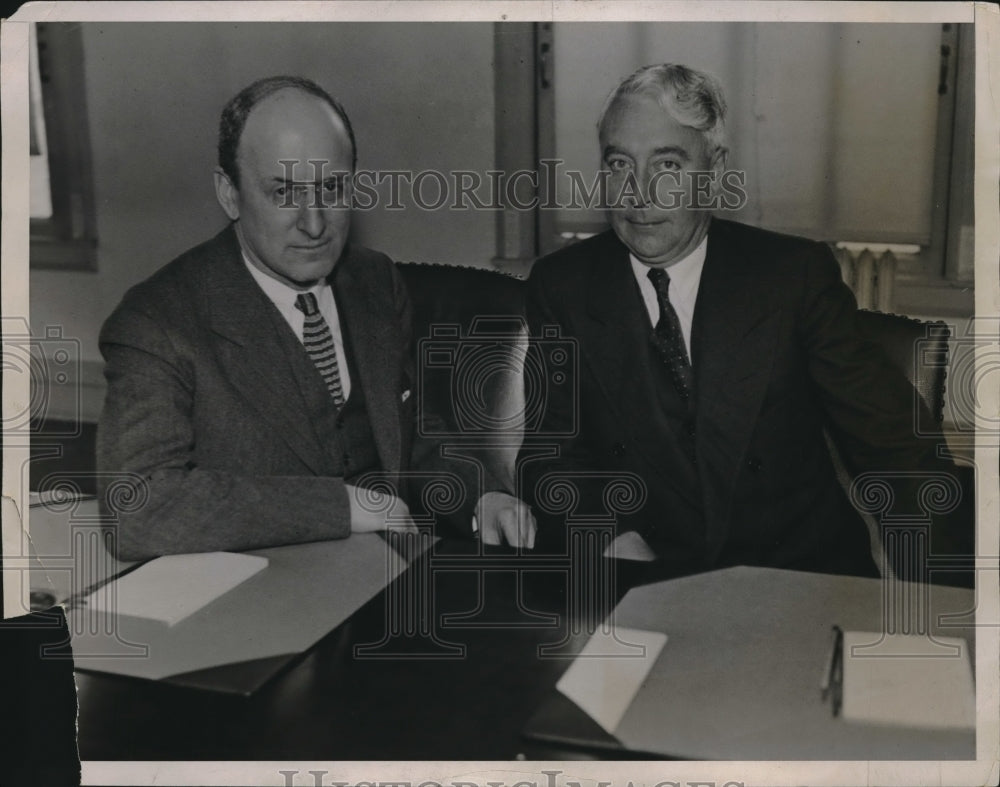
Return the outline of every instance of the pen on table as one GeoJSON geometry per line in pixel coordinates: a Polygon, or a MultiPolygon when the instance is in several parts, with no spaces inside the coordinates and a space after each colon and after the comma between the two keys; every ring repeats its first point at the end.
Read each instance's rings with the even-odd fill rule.
{"type": "Polygon", "coordinates": [[[834,651],[835,657],[833,661],[833,668],[831,672],[831,688],[833,692],[832,703],[832,711],[834,718],[840,714],[842,704],[843,684],[844,649],[843,644],[843,632],[839,626],[834,626],[836,639],[836,643],[834,651]]]}

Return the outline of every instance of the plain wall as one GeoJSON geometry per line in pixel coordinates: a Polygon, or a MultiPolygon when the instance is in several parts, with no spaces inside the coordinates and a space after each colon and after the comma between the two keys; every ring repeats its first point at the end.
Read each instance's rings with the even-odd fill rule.
{"type": "MultiPolygon", "coordinates": [[[[493,35],[491,23],[369,24],[127,24],[83,24],[84,63],[93,163],[98,238],[97,273],[31,270],[31,321],[34,335],[44,335],[46,327],[63,326],[63,335],[80,340],[82,361],[100,361],[97,339],[101,325],[127,290],[186,249],[214,235],[227,221],[216,201],[212,182],[219,114],[225,102],[254,79],[285,72],[313,78],[341,100],[351,118],[358,140],[360,168],[489,171],[494,162],[493,35]]],[[[353,240],[401,259],[488,266],[495,251],[495,215],[487,211],[415,210],[391,211],[381,208],[355,214],[353,240]]]]}

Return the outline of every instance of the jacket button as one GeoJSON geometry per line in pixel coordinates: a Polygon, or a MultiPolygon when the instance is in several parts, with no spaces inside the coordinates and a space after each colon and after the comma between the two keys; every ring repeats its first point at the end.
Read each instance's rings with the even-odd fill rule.
{"type": "Polygon", "coordinates": [[[626,449],[624,443],[617,443],[612,446],[611,452],[614,457],[620,457],[624,456],[626,449]]]}
{"type": "Polygon", "coordinates": [[[751,472],[756,473],[760,471],[762,467],[762,463],[760,459],[756,457],[751,457],[746,460],[746,466],[751,472]]]}

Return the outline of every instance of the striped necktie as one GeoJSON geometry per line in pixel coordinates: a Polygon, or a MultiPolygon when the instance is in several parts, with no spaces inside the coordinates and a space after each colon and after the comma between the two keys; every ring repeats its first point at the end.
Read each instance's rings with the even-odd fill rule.
{"type": "Polygon", "coordinates": [[[659,308],[659,319],[654,329],[653,340],[662,357],[677,391],[685,402],[689,401],[693,380],[693,373],[687,353],[679,318],[670,301],[668,295],[670,280],[668,275],[663,269],[651,268],[647,274],[656,291],[659,308]]]}
{"type": "Polygon", "coordinates": [[[303,333],[303,342],[305,349],[323,378],[336,406],[340,407],[344,405],[345,401],[340,375],[335,344],[329,326],[319,311],[315,294],[307,292],[298,294],[295,305],[305,315],[303,333]]]}

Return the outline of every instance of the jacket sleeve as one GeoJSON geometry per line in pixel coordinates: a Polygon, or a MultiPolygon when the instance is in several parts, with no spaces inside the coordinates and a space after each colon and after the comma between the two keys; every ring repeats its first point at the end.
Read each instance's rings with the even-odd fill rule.
{"type": "Polygon", "coordinates": [[[914,431],[915,408],[924,406],[904,375],[889,363],[876,345],[861,338],[857,328],[857,304],[851,291],[842,281],[839,268],[828,250],[820,248],[805,266],[804,292],[797,321],[799,343],[806,355],[810,377],[815,385],[828,419],[835,431],[838,445],[857,471],[920,466],[933,449],[932,442],[918,438],[914,431]]]}
{"type": "Polygon", "coordinates": [[[98,484],[110,528],[115,532],[119,559],[138,560],[166,554],[223,550],[236,551],[286,544],[345,537],[350,533],[349,503],[342,478],[307,476],[255,476],[198,466],[194,460],[195,433],[192,416],[196,388],[189,350],[179,350],[160,313],[142,307],[127,297],[103,327],[100,341],[108,387],[99,426],[97,450],[98,484]]]}
{"type": "MultiPolygon", "coordinates": [[[[857,304],[851,291],[842,281],[838,266],[827,248],[819,247],[814,258],[808,261],[798,321],[799,341],[807,357],[810,376],[822,403],[830,431],[855,482],[854,505],[870,503],[880,511],[869,510],[875,516],[903,517],[930,525],[929,555],[972,555],[974,545],[972,487],[961,470],[946,458],[941,434],[920,434],[915,426],[933,422],[925,404],[902,372],[890,364],[878,346],[861,338],[857,329],[857,304]]],[[[913,576],[915,566],[901,564],[898,554],[888,555],[898,576],[913,576]]]]}

